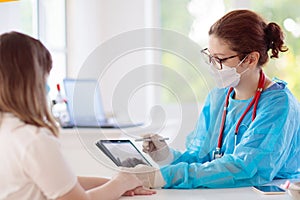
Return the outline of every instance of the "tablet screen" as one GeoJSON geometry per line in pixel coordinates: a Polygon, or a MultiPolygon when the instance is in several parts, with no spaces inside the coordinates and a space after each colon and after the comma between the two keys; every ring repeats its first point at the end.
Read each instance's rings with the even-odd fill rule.
{"type": "Polygon", "coordinates": [[[143,164],[151,166],[151,165],[145,158],[138,149],[134,146],[130,140],[99,140],[96,144],[98,148],[102,150],[104,154],[105,154],[118,166],[129,167],[133,167],[139,164],[143,164]]]}

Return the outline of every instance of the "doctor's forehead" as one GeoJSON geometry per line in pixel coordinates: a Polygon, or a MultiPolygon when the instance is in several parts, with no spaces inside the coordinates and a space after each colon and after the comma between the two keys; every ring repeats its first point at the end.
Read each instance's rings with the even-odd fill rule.
{"type": "Polygon", "coordinates": [[[214,35],[211,35],[209,36],[208,49],[211,55],[228,55],[234,53],[234,51],[230,50],[229,46],[230,45],[223,40],[224,39],[219,38],[214,35]]]}

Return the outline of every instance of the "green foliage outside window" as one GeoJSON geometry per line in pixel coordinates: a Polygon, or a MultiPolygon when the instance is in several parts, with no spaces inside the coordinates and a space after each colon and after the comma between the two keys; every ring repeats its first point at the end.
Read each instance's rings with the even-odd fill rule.
{"type": "MultiPolygon", "coordinates": [[[[264,69],[269,77],[276,77],[285,81],[288,82],[288,87],[300,101],[300,81],[299,77],[300,73],[300,16],[299,12],[300,4],[300,0],[287,0],[283,1],[279,0],[267,0],[263,1],[251,0],[247,1],[243,1],[247,3],[248,8],[262,15],[266,20],[275,22],[281,26],[285,34],[285,39],[286,45],[289,49],[288,52],[279,54],[279,59],[270,59],[270,61],[264,69]],[[287,19],[293,20],[297,26],[298,24],[298,32],[293,33],[286,29],[285,23],[287,19]]],[[[185,35],[188,37],[193,21],[193,16],[188,12],[187,7],[190,0],[163,0],[161,3],[161,24],[162,28],[173,30],[185,35]]],[[[187,63],[173,55],[167,53],[163,53],[162,58],[162,63],[166,66],[168,66],[177,71],[184,76],[191,77],[192,87],[194,87],[194,91],[201,91],[201,87],[204,87],[200,80],[192,79],[193,75],[189,74],[187,63]]],[[[225,3],[225,13],[235,8],[237,1],[222,1],[220,0],[219,3],[225,3]]],[[[167,74],[163,74],[163,78],[165,82],[176,87],[176,82],[173,77],[167,74]]],[[[167,94],[162,94],[163,101],[169,103],[175,100],[167,94]]],[[[203,100],[206,94],[199,92],[197,98],[203,100]]],[[[185,101],[188,102],[194,94],[187,93],[185,101]]],[[[183,88],[182,93],[186,92],[183,88]]],[[[202,30],[207,32],[209,30],[202,30]]],[[[212,3],[217,1],[211,1],[212,3]]]]}

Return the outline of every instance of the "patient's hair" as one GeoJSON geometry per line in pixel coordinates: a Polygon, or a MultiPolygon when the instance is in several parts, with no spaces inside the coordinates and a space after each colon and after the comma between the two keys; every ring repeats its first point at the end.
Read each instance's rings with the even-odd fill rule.
{"type": "Polygon", "coordinates": [[[240,53],[240,59],[244,58],[244,56],[251,52],[255,51],[259,52],[260,56],[258,63],[258,67],[264,65],[268,60],[268,52],[271,48],[271,58],[278,58],[279,52],[284,52],[288,50],[284,44],[284,36],[282,31],[279,25],[273,22],[267,24],[263,18],[254,12],[247,10],[235,10],[228,13],[212,25],[209,31],[209,35],[214,35],[219,38],[224,40],[224,42],[228,44],[231,49],[232,50],[240,53]]]}
{"type": "Polygon", "coordinates": [[[26,123],[41,127],[47,127],[56,137],[58,134],[58,128],[49,110],[46,97],[46,80],[52,67],[52,59],[49,52],[40,41],[21,33],[15,32],[8,32],[10,33],[5,33],[0,36],[0,109],[1,115],[5,112],[11,113],[26,123]]]}

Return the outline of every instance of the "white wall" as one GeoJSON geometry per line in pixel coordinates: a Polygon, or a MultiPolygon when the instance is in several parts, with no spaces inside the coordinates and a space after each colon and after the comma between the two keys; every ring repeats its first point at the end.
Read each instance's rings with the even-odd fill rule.
{"type": "Polygon", "coordinates": [[[110,39],[110,38],[123,32],[145,27],[144,5],[144,1],[138,0],[123,1],[117,0],[91,0],[87,1],[83,0],[67,0],[67,16],[68,60],[68,75],[73,77],[77,76],[78,71],[89,54],[98,46],[102,43],[110,39]]]}
{"type": "MultiPolygon", "coordinates": [[[[152,1],[146,0],[131,0],[127,1],[117,0],[91,0],[87,1],[81,0],[67,0],[67,34],[68,64],[67,76],[75,78],[78,76],[89,78],[97,78],[100,84],[104,105],[107,112],[111,112],[112,95],[120,80],[131,70],[143,65],[147,62],[146,53],[143,51],[134,52],[113,60],[106,73],[102,73],[99,78],[99,64],[101,61],[99,57],[95,56],[86,60],[93,52],[96,48],[106,43],[110,44],[113,37],[117,37],[121,34],[148,26],[147,23],[153,23],[153,20],[148,21],[145,12],[145,6],[147,6],[148,14],[151,9],[152,1]],[[89,74],[83,74],[82,67],[87,65],[96,67],[90,67],[89,74]]],[[[147,92],[143,91],[141,94],[137,94],[138,97],[134,100],[136,110],[134,113],[138,112],[139,117],[145,113],[146,106],[148,101],[146,97],[147,92]]],[[[110,51],[118,50],[123,44],[115,44],[108,47],[110,51]]],[[[144,74],[145,78],[150,74],[144,74]]]]}
{"type": "MultiPolygon", "coordinates": [[[[131,119],[135,122],[142,120],[151,123],[147,128],[154,126],[153,131],[160,134],[171,133],[171,135],[164,135],[175,140],[169,141],[173,147],[183,149],[185,137],[193,128],[197,119],[197,114],[188,116],[189,122],[185,121],[183,125],[180,117],[186,117],[181,115],[182,109],[189,110],[194,109],[189,113],[195,113],[195,107],[188,106],[181,108],[170,106],[165,106],[161,104],[160,92],[161,87],[150,82],[160,83],[161,74],[157,65],[161,63],[160,55],[159,51],[140,49],[133,49],[151,43],[160,44],[160,38],[159,33],[153,36],[151,31],[146,33],[151,35],[141,35],[139,31],[145,28],[160,27],[160,13],[159,0],[92,0],[88,1],[80,0],[67,0],[67,24],[68,76],[74,78],[80,76],[80,78],[98,78],[106,112],[112,112],[118,118],[127,118],[122,115],[127,109],[131,119]],[[163,120],[178,118],[178,122],[167,122],[163,120]],[[124,88],[124,93],[115,92],[120,88],[124,88]],[[125,92],[130,89],[133,91],[129,94],[125,92]],[[143,85],[143,83],[151,83],[147,85],[143,85]],[[174,131],[166,131],[171,128],[174,131]],[[116,98],[115,93],[119,93],[116,98]],[[136,34],[136,38],[132,37],[136,34]],[[134,88],[136,86],[141,88],[134,88]]],[[[140,129],[140,133],[146,132],[140,129]]]]}

